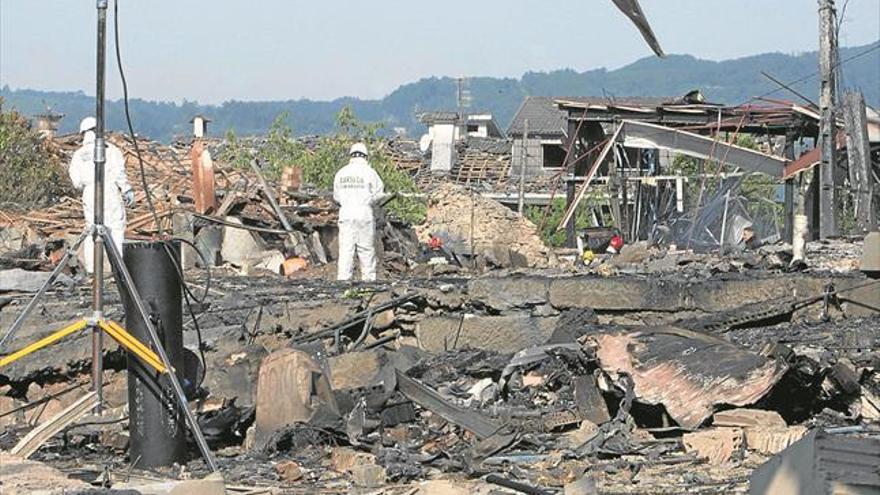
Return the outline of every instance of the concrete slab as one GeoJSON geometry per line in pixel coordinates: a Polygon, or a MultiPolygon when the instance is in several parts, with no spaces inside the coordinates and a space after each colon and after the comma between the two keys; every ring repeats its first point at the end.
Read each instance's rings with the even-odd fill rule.
{"type": "Polygon", "coordinates": [[[514,276],[512,277],[487,277],[471,280],[468,285],[468,294],[470,299],[498,311],[505,311],[515,308],[521,308],[540,305],[546,303],[548,299],[549,279],[541,277],[514,276]]]}
{"type": "Polygon", "coordinates": [[[543,318],[515,315],[513,316],[471,316],[464,319],[440,316],[427,318],[418,324],[416,333],[420,346],[423,350],[436,352],[454,348],[460,323],[461,331],[458,337],[457,348],[471,348],[489,350],[505,353],[514,353],[526,348],[545,343],[552,334],[557,318],[543,318]]]}
{"type": "Polygon", "coordinates": [[[549,298],[551,305],[559,309],[578,308],[592,308],[598,310],[632,310],[655,311],[674,311],[686,308],[682,285],[678,282],[656,279],[647,279],[632,277],[600,278],[592,277],[573,277],[551,280],[549,287],[549,298]]]}

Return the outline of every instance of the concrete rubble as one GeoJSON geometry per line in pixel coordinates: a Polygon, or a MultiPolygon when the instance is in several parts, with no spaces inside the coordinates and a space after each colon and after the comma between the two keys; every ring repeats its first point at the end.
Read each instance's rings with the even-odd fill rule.
{"type": "Polygon", "coordinates": [[[419,236],[425,242],[432,235],[440,237],[453,253],[469,258],[473,256],[481,258],[480,262],[499,268],[545,267],[553,263],[553,254],[539,237],[536,226],[526,219],[518,217],[516,213],[496,202],[482,197],[478,192],[470,192],[465,188],[451,184],[440,184],[429,196],[426,222],[418,228],[419,236]]]}

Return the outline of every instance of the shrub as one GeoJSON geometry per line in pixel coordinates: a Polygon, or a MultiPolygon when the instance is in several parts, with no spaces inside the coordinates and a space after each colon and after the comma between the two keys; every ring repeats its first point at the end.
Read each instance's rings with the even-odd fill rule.
{"type": "Polygon", "coordinates": [[[32,129],[28,120],[23,116],[14,110],[4,111],[2,98],[0,101],[0,203],[26,208],[44,206],[55,201],[59,197],[73,192],[63,161],[51,148],[49,142],[36,131],[32,129]]]}

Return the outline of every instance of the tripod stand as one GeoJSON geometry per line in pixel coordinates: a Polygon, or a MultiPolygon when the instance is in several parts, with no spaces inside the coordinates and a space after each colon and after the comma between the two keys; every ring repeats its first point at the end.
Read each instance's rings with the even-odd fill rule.
{"type": "MultiPolygon", "coordinates": [[[[127,349],[137,355],[166,376],[172,386],[175,398],[184,415],[205,462],[212,471],[218,471],[218,467],[194,415],[188,406],[187,399],[144,303],[123,261],[122,255],[110,236],[110,231],[104,224],[104,168],[106,160],[105,121],[104,115],[105,85],[106,24],[108,0],[97,0],[97,53],[95,134],[94,159],[95,170],[94,213],[92,225],[86,228],[60,261],[46,281],[28,303],[0,342],[0,351],[20,328],[24,321],[87,237],[91,236],[94,242],[92,300],[92,315],[83,324],[92,331],[92,385],[99,400],[98,412],[102,398],[103,350],[103,332],[108,332],[122,342],[127,349]],[[136,308],[137,316],[145,325],[155,354],[135,339],[132,343],[127,333],[114,323],[104,319],[104,258],[105,250],[121,292],[125,291],[136,308]]],[[[82,328],[83,325],[74,324],[39,342],[1,360],[4,365],[9,363],[82,328]]]]}

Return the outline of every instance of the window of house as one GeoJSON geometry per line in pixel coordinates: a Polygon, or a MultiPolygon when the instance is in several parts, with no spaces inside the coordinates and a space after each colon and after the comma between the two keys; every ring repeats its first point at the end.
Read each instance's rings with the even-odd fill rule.
{"type": "Polygon", "coordinates": [[[563,168],[566,154],[566,150],[559,144],[542,144],[543,154],[543,167],[548,169],[553,168],[563,168]]]}
{"type": "Polygon", "coordinates": [[[470,133],[477,133],[479,130],[479,125],[477,124],[468,124],[467,127],[467,132],[470,133]]]}

